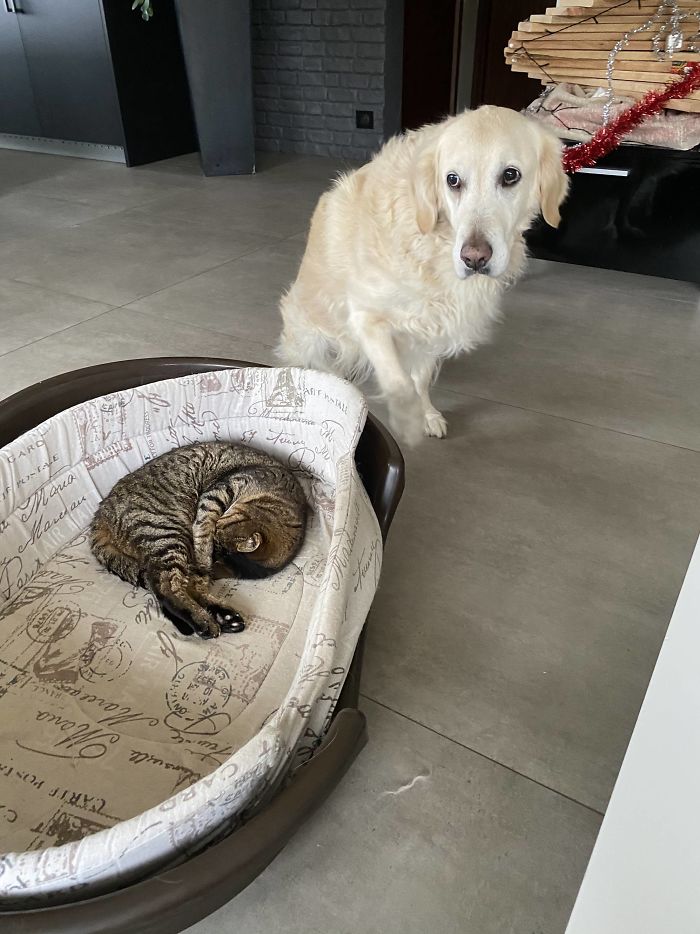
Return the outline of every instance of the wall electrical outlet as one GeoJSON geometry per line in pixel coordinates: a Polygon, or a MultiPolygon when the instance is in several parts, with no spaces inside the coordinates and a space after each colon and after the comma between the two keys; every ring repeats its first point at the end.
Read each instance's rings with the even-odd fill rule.
{"type": "Polygon", "coordinates": [[[359,129],[374,129],[374,115],[373,111],[361,110],[356,110],[356,127],[359,129]]]}

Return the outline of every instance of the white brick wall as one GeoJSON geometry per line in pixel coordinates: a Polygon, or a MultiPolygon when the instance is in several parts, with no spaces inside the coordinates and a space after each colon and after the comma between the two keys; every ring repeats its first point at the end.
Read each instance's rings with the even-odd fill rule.
{"type": "Polygon", "coordinates": [[[382,144],[383,130],[386,0],[252,0],[253,36],[253,74],[256,110],[256,144],[259,149],[335,156],[366,161],[382,144]],[[356,110],[371,110],[374,114],[374,128],[369,131],[355,128],[356,110]]]}

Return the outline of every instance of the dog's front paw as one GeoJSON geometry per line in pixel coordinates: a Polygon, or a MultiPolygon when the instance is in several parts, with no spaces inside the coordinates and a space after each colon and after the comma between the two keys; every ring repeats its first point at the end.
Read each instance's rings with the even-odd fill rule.
{"type": "Polygon", "coordinates": [[[424,434],[428,437],[444,438],[447,433],[447,422],[443,415],[438,410],[433,410],[425,413],[424,420],[424,434]]]}

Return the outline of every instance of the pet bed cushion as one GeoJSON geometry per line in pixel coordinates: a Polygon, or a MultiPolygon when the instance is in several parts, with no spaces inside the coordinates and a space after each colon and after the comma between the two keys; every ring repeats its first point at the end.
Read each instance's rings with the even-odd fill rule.
{"type": "Polygon", "coordinates": [[[8,908],[84,897],[117,887],[185,857],[227,830],[270,795],[289,771],[313,754],[329,721],[376,587],[381,559],[381,538],[376,519],[355,469],[353,454],[367,415],[362,395],[348,384],[329,375],[295,369],[243,368],[179,378],[101,397],[55,416],[0,451],[0,843],[0,900],[8,908]],[[279,574],[261,581],[218,580],[216,587],[246,617],[247,630],[208,641],[181,635],[160,613],[153,596],[113,577],[97,565],[88,548],[86,532],[97,505],[119,477],[174,446],[210,439],[234,439],[266,451],[297,472],[312,506],[305,543],[296,560],[279,574]]]}

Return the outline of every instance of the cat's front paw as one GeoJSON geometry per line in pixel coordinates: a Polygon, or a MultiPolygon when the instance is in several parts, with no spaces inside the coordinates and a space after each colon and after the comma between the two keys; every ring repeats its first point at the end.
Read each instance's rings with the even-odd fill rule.
{"type": "Polygon", "coordinates": [[[245,623],[242,616],[238,612],[231,608],[219,606],[211,606],[210,609],[222,633],[237,633],[242,632],[245,628],[245,623]]]}
{"type": "Polygon", "coordinates": [[[194,631],[196,635],[203,639],[214,639],[219,637],[223,631],[221,626],[217,620],[214,613],[208,613],[206,621],[204,618],[196,620],[194,631]]]}

